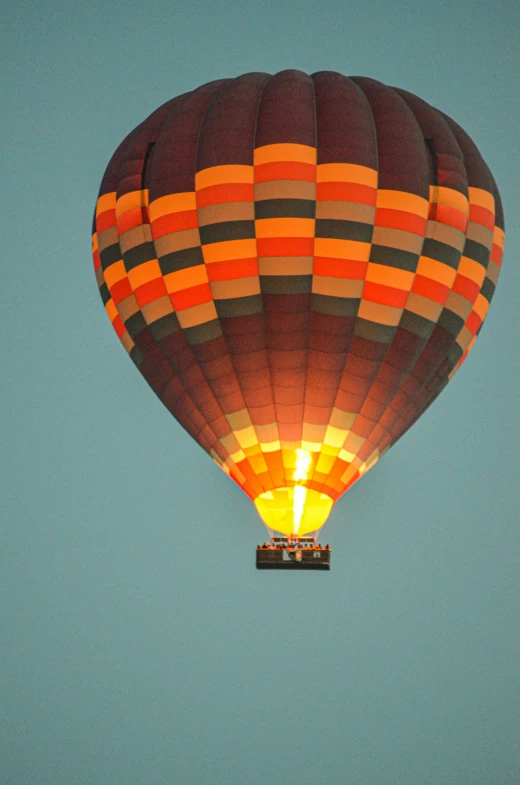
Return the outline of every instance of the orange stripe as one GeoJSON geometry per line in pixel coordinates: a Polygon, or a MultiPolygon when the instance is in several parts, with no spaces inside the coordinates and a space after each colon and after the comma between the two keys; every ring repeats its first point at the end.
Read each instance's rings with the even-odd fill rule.
{"type": "Polygon", "coordinates": [[[98,233],[103,231],[116,225],[117,222],[116,217],[116,213],[115,209],[108,210],[100,214],[96,218],[96,229],[98,233]]]}
{"type": "Polygon", "coordinates": [[[250,202],[254,201],[254,188],[253,184],[232,183],[234,184],[226,184],[210,186],[197,191],[196,196],[197,205],[199,208],[215,204],[234,202],[250,202]]]}
{"type": "Polygon", "coordinates": [[[462,275],[458,274],[456,277],[452,287],[452,291],[465,297],[469,302],[474,303],[480,291],[481,285],[462,275]]]}
{"type": "Polygon", "coordinates": [[[336,259],[324,257],[315,257],[314,264],[314,274],[317,275],[355,280],[365,280],[368,264],[367,262],[351,260],[336,259]]]}
{"type": "Polygon", "coordinates": [[[157,239],[168,234],[189,229],[197,228],[198,224],[196,210],[190,210],[162,216],[156,220],[151,224],[153,237],[157,239]]]}
{"type": "Polygon", "coordinates": [[[287,238],[261,238],[257,239],[257,252],[259,257],[264,256],[312,256],[314,248],[314,238],[298,238],[291,237],[287,238]]]}
{"type": "Polygon", "coordinates": [[[258,261],[256,257],[255,258],[239,259],[228,261],[217,262],[209,265],[206,268],[209,280],[214,281],[230,280],[258,275],[258,261]]]}
{"type": "Polygon", "coordinates": [[[317,200],[324,201],[343,201],[360,203],[375,206],[377,195],[377,189],[364,185],[353,183],[329,182],[317,183],[317,200]]]}
{"type": "Polygon", "coordinates": [[[430,206],[429,220],[435,220],[439,222],[453,227],[463,232],[465,232],[467,228],[468,219],[466,215],[451,207],[443,204],[435,204],[435,203],[430,206]]]}
{"type": "Polygon", "coordinates": [[[117,221],[117,228],[120,235],[129,230],[145,223],[148,223],[148,217],[143,207],[138,207],[120,215],[117,221]]]}
{"type": "Polygon", "coordinates": [[[451,288],[443,284],[430,278],[417,274],[414,279],[412,291],[440,304],[445,304],[451,288]]]}
{"type": "Polygon", "coordinates": [[[409,212],[387,208],[379,208],[376,210],[375,225],[383,227],[399,229],[411,232],[423,236],[425,235],[427,219],[409,212]]]}
{"type": "Polygon", "coordinates": [[[367,281],[364,286],[362,296],[362,300],[368,300],[373,302],[398,308],[404,308],[408,297],[408,292],[383,285],[367,281]]]}
{"type": "Polygon", "coordinates": [[[469,220],[484,226],[492,230],[494,229],[495,221],[494,213],[484,207],[474,204],[470,204],[469,220]]]}
{"type": "Polygon", "coordinates": [[[212,295],[209,283],[205,283],[170,294],[170,299],[174,308],[178,311],[208,302],[212,300],[212,295]]]}
{"type": "Polygon", "coordinates": [[[110,293],[113,300],[116,305],[124,299],[132,294],[132,289],[129,282],[127,278],[117,281],[110,289],[110,293]]]}
{"type": "Polygon", "coordinates": [[[93,257],[94,269],[97,271],[101,265],[101,262],[98,249],[97,250],[93,252],[93,257]]]}
{"type": "Polygon", "coordinates": [[[140,307],[142,307],[156,299],[167,295],[166,287],[162,278],[157,278],[142,285],[136,288],[134,294],[135,292],[136,299],[140,307]]]}
{"type": "Polygon", "coordinates": [[[259,165],[254,168],[254,179],[255,183],[276,180],[295,180],[316,182],[316,165],[308,164],[297,162],[274,162],[259,165]]]}

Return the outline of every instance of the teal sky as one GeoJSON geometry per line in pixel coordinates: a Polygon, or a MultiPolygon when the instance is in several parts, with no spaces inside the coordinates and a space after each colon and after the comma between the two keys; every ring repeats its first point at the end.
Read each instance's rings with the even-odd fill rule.
{"type": "Polygon", "coordinates": [[[511,785],[520,783],[520,642],[519,367],[518,167],[520,8],[513,0],[434,2],[237,2],[89,2],[84,4],[22,1],[4,7],[1,51],[6,82],[2,89],[3,187],[1,482],[0,785],[511,785]],[[463,369],[412,430],[336,506],[321,537],[334,547],[331,573],[265,573],[254,570],[254,550],[265,532],[251,504],[169,415],[134,368],[113,333],[96,289],[90,253],[90,224],[99,184],[110,155],[125,135],[161,103],[204,82],[253,70],[274,72],[287,68],[364,75],[413,91],[457,120],[475,140],[497,179],[506,214],[506,250],[502,276],[483,331],[463,369]]]}

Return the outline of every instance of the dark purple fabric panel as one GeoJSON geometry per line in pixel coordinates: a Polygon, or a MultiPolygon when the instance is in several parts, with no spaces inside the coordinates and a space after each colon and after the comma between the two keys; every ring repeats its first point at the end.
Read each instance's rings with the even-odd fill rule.
{"type": "Polygon", "coordinates": [[[104,174],[99,192],[99,196],[117,190],[119,186],[120,178],[120,171],[124,160],[128,158],[128,146],[132,144],[136,144],[140,139],[145,145],[150,141],[155,139],[159,130],[169,113],[179,102],[183,100],[183,96],[179,96],[167,102],[156,110],[145,120],[128,134],[116,150],[111,159],[104,174]]]}
{"type": "Polygon", "coordinates": [[[312,146],[316,146],[316,130],[313,81],[309,76],[300,71],[288,70],[279,73],[272,77],[265,86],[259,108],[255,143],[255,147],[278,143],[297,143],[312,146]]]}
{"type": "Polygon", "coordinates": [[[420,127],[425,140],[431,140],[436,157],[437,185],[450,188],[462,192],[466,197],[468,193],[468,184],[463,154],[457,141],[448,124],[440,113],[420,98],[404,90],[393,88],[396,93],[407,103],[414,115],[420,127]]]}
{"type": "Polygon", "coordinates": [[[201,125],[207,110],[215,94],[232,80],[220,80],[204,85],[187,96],[169,115],[158,136],[150,173],[149,194],[150,201],[169,194],[194,191],[198,139],[201,125]]]}
{"type": "Polygon", "coordinates": [[[362,89],[371,107],[377,136],[379,180],[378,185],[379,189],[403,190],[429,199],[429,165],[422,132],[413,114],[405,102],[394,90],[374,80],[362,77],[353,77],[353,81],[362,89]]]}
{"type": "Polygon", "coordinates": [[[467,174],[469,186],[483,189],[493,193],[493,181],[488,168],[479,151],[475,144],[464,130],[453,120],[448,116],[441,112],[441,114],[452,131],[461,149],[464,159],[464,164],[467,174]]]}
{"type": "Polygon", "coordinates": [[[259,103],[264,87],[270,76],[263,73],[253,73],[238,77],[225,86],[213,99],[204,118],[200,131],[196,167],[196,171],[223,164],[253,165],[255,128],[259,103]]]}
{"type": "Polygon", "coordinates": [[[312,78],[314,82],[316,101],[318,164],[335,163],[350,163],[377,169],[377,142],[374,121],[369,103],[361,88],[352,80],[338,73],[325,71],[313,74],[312,78]]]}

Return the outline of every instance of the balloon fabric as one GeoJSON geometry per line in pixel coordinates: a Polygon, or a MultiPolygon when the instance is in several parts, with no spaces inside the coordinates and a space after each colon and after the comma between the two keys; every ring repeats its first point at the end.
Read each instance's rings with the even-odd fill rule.
{"type": "Polygon", "coordinates": [[[311,75],[286,70],[273,76],[260,72],[212,82],[166,102],[126,137],[109,162],[100,188],[93,228],[94,268],[106,311],[124,348],[158,397],[185,429],[253,501],[270,532],[301,536],[320,530],[335,502],[403,435],[444,389],[472,348],[488,310],[500,270],[505,235],[500,195],[490,172],[472,140],[453,120],[409,92],[366,78],[323,72],[311,75]]]}

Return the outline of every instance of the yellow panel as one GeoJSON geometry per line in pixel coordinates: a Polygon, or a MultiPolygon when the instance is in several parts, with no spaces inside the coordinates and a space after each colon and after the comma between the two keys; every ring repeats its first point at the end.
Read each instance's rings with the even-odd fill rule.
{"type": "Polygon", "coordinates": [[[112,299],[111,299],[106,302],[105,309],[107,314],[111,322],[113,322],[113,321],[118,314],[118,311],[112,299]]]}
{"type": "Polygon", "coordinates": [[[110,192],[99,197],[96,206],[96,216],[98,216],[102,213],[116,208],[116,192],[110,192]]]}
{"type": "Polygon", "coordinates": [[[429,211],[429,201],[420,196],[403,191],[391,190],[378,190],[377,195],[377,207],[405,211],[427,218],[429,211]]]}
{"type": "Polygon", "coordinates": [[[430,278],[451,288],[456,276],[456,270],[443,263],[428,257],[423,256],[420,257],[417,269],[417,274],[430,278]]]}
{"type": "Polygon", "coordinates": [[[365,185],[376,188],[378,180],[378,174],[376,170],[361,165],[340,163],[331,163],[317,165],[317,182],[332,182],[353,183],[365,185]]]}
{"type": "Polygon", "coordinates": [[[253,426],[251,426],[242,430],[234,431],[234,434],[241,448],[245,448],[250,447],[258,443],[257,435],[253,426]]]}
{"type": "Polygon", "coordinates": [[[485,317],[489,308],[489,302],[483,295],[479,293],[475,302],[473,305],[473,309],[479,316],[483,321],[485,317]]]}
{"type": "Polygon", "coordinates": [[[342,447],[344,444],[349,432],[348,430],[336,428],[331,425],[329,425],[325,434],[324,443],[336,447],[342,447]]]}
{"type": "Polygon", "coordinates": [[[256,239],[242,239],[215,243],[203,246],[203,253],[205,262],[210,263],[238,259],[255,258],[257,254],[256,249],[256,239]]]}
{"type": "Polygon", "coordinates": [[[316,471],[323,473],[327,475],[329,474],[335,462],[335,456],[328,455],[322,452],[319,456],[316,466],[316,471]]]}
{"type": "Polygon", "coordinates": [[[221,166],[210,167],[201,171],[196,173],[195,178],[196,192],[207,187],[216,185],[237,183],[242,184],[252,184],[254,179],[254,170],[252,166],[244,165],[219,165],[221,166]]]}
{"type": "Polygon", "coordinates": [[[469,200],[471,205],[478,205],[488,210],[494,214],[495,212],[495,203],[494,196],[486,190],[474,187],[469,187],[468,191],[469,193],[469,200]]]}
{"type": "Polygon", "coordinates": [[[164,276],[164,280],[168,293],[173,293],[208,282],[208,278],[205,265],[201,264],[170,273],[164,276]]]}
{"type": "Polygon", "coordinates": [[[324,238],[315,237],[314,250],[315,256],[319,256],[359,261],[368,261],[372,244],[358,241],[324,238]]]}
{"type": "Polygon", "coordinates": [[[464,256],[462,256],[458,268],[458,273],[470,279],[481,286],[486,274],[486,270],[482,265],[475,261],[464,256]]]}
{"type": "Polygon", "coordinates": [[[329,516],[333,503],[331,498],[314,490],[296,486],[301,488],[300,492],[296,489],[296,496],[301,495],[302,512],[297,531],[295,531],[295,500],[295,488],[278,488],[261,495],[255,499],[255,505],[260,516],[268,528],[274,531],[289,535],[295,533],[303,536],[321,528],[329,516]]]}
{"type": "Polygon", "coordinates": [[[114,284],[123,279],[127,277],[127,273],[124,262],[121,260],[109,266],[104,272],[104,278],[107,285],[110,290],[114,284]]]}
{"type": "Polygon", "coordinates": [[[156,279],[162,277],[162,275],[158,260],[154,259],[144,263],[128,271],[128,279],[134,291],[139,286],[156,279]]]}
{"type": "Polygon", "coordinates": [[[150,220],[154,221],[161,217],[179,212],[184,212],[196,209],[196,196],[194,191],[166,195],[155,200],[150,204],[149,209],[150,220]]]}
{"type": "Polygon", "coordinates": [[[260,442],[262,452],[266,453],[275,452],[281,449],[281,444],[279,440],[277,440],[270,442],[260,442]]]}
{"type": "Polygon", "coordinates": [[[116,217],[118,218],[125,213],[136,208],[144,206],[148,204],[148,189],[138,190],[127,193],[121,196],[116,203],[116,217]]]}
{"type": "Polygon", "coordinates": [[[257,476],[264,473],[268,472],[268,468],[264,458],[260,455],[261,456],[247,456],[250,464],[253,470],[257,476]]]}
{"type": "Polygon", "coordinates": [[[453,189],[440,186],[430,186],[430,200],[435,203],[451,207],[457,210],[467,217],[469,214],[469,202],[467,197],[463,194],[453,189]],[[432,198],[432,190],[436,190],[435,198],[432,198]]]}
{"type": "Polygon", "coordinates": [[[384,265],[369,262],[367,270],[366,280],[376,283],[408,291],[411,289],[415,275],[415,273],[384,265]]]}
{"type": "Polygon", "coordinates": [[[257,166],[267,163],[280,162],[296,162],[312,164],[316,164],[317,155],[317,151],[315,147],[294,143],[278,143],[259,147],[254,150],[254,165],[257,166]]]}
{"type": "Polygon", "coordinates": [[[313,237],[315,230],[315,220],[311,218],[268,218],[264,219],[257,219],[255,222],[256,238],[293,237],[313,237]]]}

